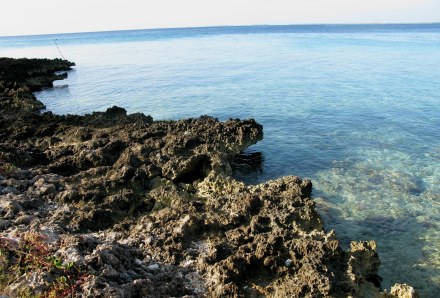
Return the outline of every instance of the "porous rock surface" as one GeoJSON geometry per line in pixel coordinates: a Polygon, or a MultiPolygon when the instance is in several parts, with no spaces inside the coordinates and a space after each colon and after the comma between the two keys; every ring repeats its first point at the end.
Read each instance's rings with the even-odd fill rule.
{"type": "MultiPolygon", "coordinates": [[[[378,271],[380,262],[373,242],[353,242],[349,251],[343,251],[333,233],[325,230],[311,198],[312,185],[310,181],[290,176],[250,187],[231,178],[231,160],[244,149],[262,139],[262,127],[253,120],[231,119],[223,123],[209,116],[177,121],[156,121],[142,114],[127,114],[123,108],[115,107],[88,115],[57,115],[39,112],[45,106],[30,93],[52,85],[53,80],[63,78],[67,75],[54,75],[55,71],[68,70],[74,64],[63,60],[0,59],[0,239],[17,239],[17,235],[26,231],[33,231],[44,234],[55,255],[66,262],[72,262],[87,273],[87,279],[76,288],[76,297],[417,297],[412,288],[406,285],[396,285],[390,293],[381,292],[378,271]]],[[[44,289],[44,278],[23,277],[2,290],[5,295],[17,296],[17,288],[26,286],[37,292],[44,289]]]]}

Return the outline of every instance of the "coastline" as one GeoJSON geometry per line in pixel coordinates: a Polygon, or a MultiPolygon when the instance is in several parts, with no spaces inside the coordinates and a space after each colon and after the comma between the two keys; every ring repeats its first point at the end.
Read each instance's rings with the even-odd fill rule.
{"type": "MultiPolygon", "coordinates": [[[[124,109],[117,107],[83,116],[68,115],[62,116],[39,112],[44,106],[31,92],[51,86],[54,79],[62,79],[66,75],[54,75],[55,71],[67,71],[73,64],[62,60],[9,60],[0,59],[1,123],[0,147],[1,155],[1,189],[0,249],[8,251],[10,259],[1,260],[6,265],[14,260],[13,247],[28,233],[43,235],[51,256],[56,256],[64,267],[70,264],[82,274],[77,282],[66,285],[78,295],[114,297],[161,294],[165,296],[224,297],[244,296],[293,297],[309,296],[399,297],[416,297],[411,287],[399,284],[388,295],[380,290],[379,261],[374,242],[353,242],[350,251],[343,251],[332,232],[326,232],[311,200],[311,182],[297,177],[286,177],[254,186],[247,186],[231,178],[231,159],[244,149],[263,138],[262,126],[252,120],[232,120],[221,122],[208,116],[178,121],[156,121],[142,114],[127,115],[124,109]]],[[[47,291],[47,280],[56,280],[67,271],[43,274],[38,280],[33,272],[23,275],[0,290],[16,297],[24,286],[34,293],[47,291]]]]}

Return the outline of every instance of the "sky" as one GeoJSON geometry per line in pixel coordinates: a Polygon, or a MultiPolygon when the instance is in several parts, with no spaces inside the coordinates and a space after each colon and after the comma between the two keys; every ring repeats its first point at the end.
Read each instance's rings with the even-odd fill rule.
{"type": "Polygon", "coordinates": [[[393,23],[425,23],[440,22],[440,0],[104,0],[4,0],[1,5],[0,24],[0,36],[44,34],[58,33],[101,31],[158,28],[191,27],[229,25],[297,24],[393,23]]]}

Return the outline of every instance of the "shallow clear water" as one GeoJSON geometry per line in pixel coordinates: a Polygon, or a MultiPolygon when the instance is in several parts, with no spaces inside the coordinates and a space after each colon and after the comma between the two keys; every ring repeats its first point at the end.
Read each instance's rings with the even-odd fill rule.
{"type": "Polygon", "coordinates": [[[322,26],[238,27],[158,30],[0,38],[0,56],[61,57],[53,41],[57,39],[62,55],[78,64],[67,80],[57,82],[55,89],[36,94],[54,113],[85,113],[117,105],[124,107],[130,112],[143,112],[157,119],[174,119],[209,114],[223,119],[253,117],[264,126],[265,139],[250,149],[262,152],[265,161],[261,169],[251,172],[236,172],[237,177],[251,183],[293,174],[310,178],[314,185],[314,197],[328,229],[334,229],[346,248],[351,240],[376,240],[382,262],[381,274],[384,278],[383,286],[389,288],[391,282],[411,283],[426,297],[440,296],[440,34],[440,24],[429,25],[371,26],[322,26]]]}

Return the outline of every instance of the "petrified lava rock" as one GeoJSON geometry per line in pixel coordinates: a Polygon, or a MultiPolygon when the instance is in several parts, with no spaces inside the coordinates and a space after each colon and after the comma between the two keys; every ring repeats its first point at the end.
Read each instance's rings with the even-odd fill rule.
{"type": "MultiPolygon", "coordinates": [[[[74,296],[129,297],[185,296],[192,297],[403,297],[410,294],[416,297],[411,286],[397,285],[389,294],[380,292],[379,261],[374,242],[353,242],[348,252],[341,248],[333,232],[326,232],[311,200],[312,183],[292,176],[249,187],[231,178],[231,163],[242,150],[262,139],[262,127],[253,120],[231,119],[223,123],[209,116],[177,121],[156,121],[142,114],[127,115],[124,109],[117,107],[83,116],[69,115],[62,116],[38,112],[44,106],[30,92],[49,85],[66,75],[53,75],[54,71],[69,69],[74,64],[61,60],[14,60],[1,58],[0,63],[0,163],[0,249],[5,249],[3,243],[20,240],[19,234],[30,230],[46,235],[52,253],[67,263],[75,264],[84,274],[74,287],[74,296]]],[[[0,291],[17,297],[20,288],[26,287],[33,293],[44,293],[53,271],[36,278],[30,273],[6,285],[0,291]]]]}

